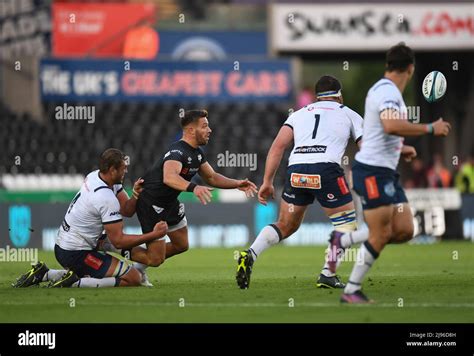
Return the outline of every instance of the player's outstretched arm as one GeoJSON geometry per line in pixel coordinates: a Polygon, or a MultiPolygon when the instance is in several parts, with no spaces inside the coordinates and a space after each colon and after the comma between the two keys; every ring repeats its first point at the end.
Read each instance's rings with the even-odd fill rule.
{"type": "Polygon", "coordinates": [[[134,184],[132,197],[130,198],[125,190],[123,190],[116,196],[119,201],[120,205],[120,211],[121,215],[127,217],[131,217],[135,214],[136,208],[136,203],[139,196],[143,189],[142,185],[144,181],[141,177],[134,184]]]}
{"type": "Polygon", "coordinates": [[[212,196],[211,192],[213,188],[197,185],[186,180],[180,176],[180,174],[182,167],[182,163],[178,161],[173,160],[165,161],[163,168],[163,180],[165,184],[172,188],[177,190],[184,191],[193,192],[198,199],[205,205],[212,200],[212,196]]]}
{"type": "Polygon", "coordinates": [[[409,136],[419,136],[427,134],[431,134],[437,136],[447,136],[451,128],[450,124],[441,118],[433,123],[427,124],[416,124],[400,118],[400,113],[396,110],[388,109],[381,112],[380,117],[385,133],[393,135],[408,137],[409,136]]]}
{"type": "Polygon", "coordinates": [[[255,184],[247,179],[241,180],[232,179],[225,176],[214,171],[211,165],[207,161],[200,166],[199,174],[206,183],[214,187],[224,189],[238,189],[245,192],[248,197],[253,197],[256,192],[257,194],[257,188],[255,184]]]}
{"type": "Polygon", "coordinates": [[[123,234],[123,221],[113,223],[104,225],[104,228],[108,237],[114,246],[119,249],[129,249],[165,236],[168,226],[166,222],[162,221],[156,224],[152,232],[141,235],[123,234]]]}

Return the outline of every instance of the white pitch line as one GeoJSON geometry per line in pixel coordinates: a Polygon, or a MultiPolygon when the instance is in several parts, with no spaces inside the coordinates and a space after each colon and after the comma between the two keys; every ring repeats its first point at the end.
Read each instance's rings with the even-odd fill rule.
{"type": "MultiPolygon", "coordinates": [[[[198,303],[184,301],[184,307],[209,308],[296,308],[302,307],[319,308],[338,307],[345,306],[348,304],[334,303],[317,303],[306,302],[298,303],[295,299],[293,307],[291,307],[287,304],[283,303],[198,303]]],[[[440,303],[406,303],[402,307],[398,307],[398,303],[375,303],[373,304],[365,304],[347,305],[350,307],[388,308],[398,308],[396,309],[410,308],[474,308],[474,303],[454,303],[450,304],[440,303]]],[[[77,306],[135,306],[180,307],[179,301],[173,302],[86,302],[82,302],[79,300],[75,302],[77,306]]],[[[0,306],[9,306],[13,305],[22,306],[28,305],[43,306],[64,306],[69,303],[47,303],[11,301],[1,302],[0,306]]]]}

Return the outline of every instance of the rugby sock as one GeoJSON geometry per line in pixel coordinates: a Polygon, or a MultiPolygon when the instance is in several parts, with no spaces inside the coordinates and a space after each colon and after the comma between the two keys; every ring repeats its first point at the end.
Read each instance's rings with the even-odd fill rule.
{"type": "MultiPolygon", "coordinates": [[[[342,236],[355,232],[353,231],[357,229],[357,224],[355,211],[356,210],[352,209],[333,214],[329,217],[336,231],[345,232],[347,233],[342,236]]],[[[329,267],[328,262],[326,257],[325,263],[321,272],[324,276],[329,277],[335,276],[335,273],[331,273],[329,267]]],[[[330,243],[326,252],[326,256],[328,256],[328,252],[331,246],[330,243]]],[[[339,267],[341,260],[340,258],[337,262],[337,267],[339,267]]],[[[345,248],[349,246],[341,245],[345,248]]],[[[367,232],[367,239],[368,237],[368,230],[367,232]]],[[[341,242],[342,244],[342,237],[341,242]]]]}
{"type": "Polygon", "coordinates": [[[266,226],[262,229],[249,249],[252,254],[253,259],[256,260],[259,255],[268,248],[280,242],[283,238],[282,234],[279,228],[275,224],[271,224],[266,226]]]}
{"type": "Polygon", "coordinates": [[[362,242],[367,241],[369,236],[369,231],[367,227],[358,230],[345,233],[341,238],[341,243],[342,247],[347,248],[355,244],[362,242]]]}
{"type": "Polygon", "coordinates": [[[85,288],[96,288],[109,287],[113,287],[117,285],[117,278],[113,277],[108,277],[100,279],[96,278],[92,278],[86,277],[82,278],[73,284],[72,287],[85,288]]]}
{"type": "Polygon", "coordinates": [[[364,278],[366,274],[379,255],[370,244],[368,241],[365,241],[359,249],[357,256],[357,260],[355,263],[352,271],[348,281],[344,290],[344,293],[351,294],[361,289],[361,285],[364,278]]]}
{"type": "Polygon", "coordinates": [[[145,270],[148,266],[144,264],[137,262],[133,262],[132,267],[136,269],[143,275],[145,272],[145,270]]]}
{"type": "Polygon", "coordinates": [[[64,270],[59,270],[49,269],[48,272],[45,273],[42,280],[43,282],[47,281],[51,281],[55,282],[63,277],[63,275],[68,271],[64,270]]]}
{"type": "Polygon", "coordinates": [[[350,209],[352,210],[347,210],[330,215],[329,217],[334,227],[334,230],[341,232],[350,232],[356,230],[357,228],[356,214],[354,209],[350,209]]]}

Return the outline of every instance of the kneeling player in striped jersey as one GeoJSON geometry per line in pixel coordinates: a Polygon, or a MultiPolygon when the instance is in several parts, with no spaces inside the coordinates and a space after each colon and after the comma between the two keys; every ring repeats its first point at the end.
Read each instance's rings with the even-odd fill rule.
{"type": "MultiPolygon", "coordinates": [[[[290,156],[285,186],[282,196],[278,221],[263,228],[249,249],[240,253],[236,278],[238,286],[242,289],[248,288],[253,265],[258,256],[265,250],[296,232],[304,217],[307,207],[317,199],[325,213],[331,220],[337,231],[344,232],[352,232],[350,241],[346,241],[346,248],[354,243],[360,242],[367,238],[367,234],[358,234],[353,200],[340,163],[349,139],[353,137],[358,144],[361,139],[363,119],[355,112],[342,104],[341,84],[336,78],[329,76],[322,76],[316,84],[317,101],[295,112],[287,119],[274,141],[267,156],[264,181],[258,193],[259,202],[266,206],[267,199],[274,196],[273,180],[285,150],[294,141],[294,146],[290,156]]],[[[324,266],[317,280],[317,286],[321,288],[344,288],[343,284],[335,273],[337,258],[328,258],[324,266]]],[[[328,252],[328,257],[333,255],[328,252]]]]}
{"type": "MultiPolygon", "coordinates": [[[[27,272],[18,278],[13,287],[20,288],[27,287],[49,281],[49,287],[92,287],[139,286],[142,281],[142,275],[140,271],[125,262],[98,250],[98,243],[105,228],[109,240],[117,248],[128,249],[163,237],[166,233],[168,227],[166,222],[158,222],[150,232],[142,235],[129,235],[123,233],[123,227],[122,216],[133,216],[136,208],[136,195],[129,199],[127,194],[122,187],[122,182],[127,168],[124,154],[116,149],[108,149],[100,156],[99,169],[88,174],[80,190],[72,201],[59,229],[55,247],[55,257],[65,270],[51,270],[43,262],[39,262],[27,272]]],[[[135,183],[134,191],[138,190],[140,180],[135,183]]]]}

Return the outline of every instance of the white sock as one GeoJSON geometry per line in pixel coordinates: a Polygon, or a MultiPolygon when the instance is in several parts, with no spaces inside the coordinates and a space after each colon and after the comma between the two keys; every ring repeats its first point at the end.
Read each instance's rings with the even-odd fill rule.
{"type": "Polygon", "coordinates": [[[87,288],[96,288],[111,287],[115,287],[116,285],[117,279],[114,277],[107,277],[99,279],[97,278],[93,278],[86,277],[82,278],[77,282],[72,285],[72,287],[87,288]]]}
{"type": "Polygon", "coordinates": [[[255,261],[259,255],[268,248],[275,244],[279,243],[281,233],[279,229],[274,225],[268,225],[263,228],[260,232],[251,246],[250,250],[255,261]]]}
{"type": "Polygon", "coordinates": [[[363,242],[367,240],[368,240],[369,235],[369,231],[367,227],[365,227],[358,230],[353,231],[345,233],[341,238],[341,244],[343,248],[347,248],[355,244],[363,242]]]}
{"type": "Polygon", "coordinates": [[[47,281],[51,281],[55,282],[63,277],[63,275],[68,271],[64,270],[59,270],[49,269],[48,272],[44,275],[42,280],[43,282],[47,281]]]}
{"type": "Polygon", "coordinates": [[[352,271],[348,281],[344,290],[344,293],[351,294],[361,289],[361,285],[364,278],[366,274],[378,256],[378,254],[369,243],[368,240],[360,246],[357,256],[357,260],[355,263],[352,271]]]}
{"type": "MultiPolygon", "coordinates": [[[[322,270],[321,269],[321,274],[322,274],[327,277],[332,277],[336,275],[336,274],[331,272],[329,268],[328,261],[327,257],[325,260],[325,263],[322,270]]],[[[337,259],[336,270],[340,265],[342,262],[342,258],[337,259]]],[[[327,247],[325,256],[329,256],[328,253],[328,252],[332,245],[328,244],[328,249],[327,247]]]]}
{"type": "Polygon", "coordinates": [[[133,262],[132,267],[136,269],[142,274],[144,274],[146,269],[148,266],[144,264],[137,262],[133,262]]]}

